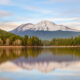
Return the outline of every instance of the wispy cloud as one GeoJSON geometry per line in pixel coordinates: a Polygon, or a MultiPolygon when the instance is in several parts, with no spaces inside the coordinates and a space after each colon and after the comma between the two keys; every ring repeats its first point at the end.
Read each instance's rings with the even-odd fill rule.
{"type": "Polygon", "coordinates": [[[28,6],[24,8],[24,9],[37,12],[46,14],[53,13],[53,11],[51,10],[46,9],[37,7],[32,6],[28,6]]]}
{"type": "Polygon", "coordinates": [[[4,11],[5,10],[0,10],[0,17],[4,17],[11,16],[14,14],[12,12],[4,11]]]}
{"type": "Polygon", "coordinates": [[[61,13],[61,15],[80,15],[80,8],[77,8],[73,9],[69,9],[61,13]]]}
{"type": "Polygon", "coordinates": [[[80,0],[51,0],[49,1],[56,2],[75,2],[80,0]]]}
{"type": "Polygon", "coordinates": [[[0,3],[0,5],[9,5],[13,2],[10,0],[1,0],[0,3]]]}
{"type": "Polygon", "coordinates": [[[67,17],[63,18],[54,18],[55,21],[79,21],[80,19],[80,17],[67,17]]]}
{"type": "Polygon", "coordinates": [[[43,20],[47,20],[52,21],[56,23],[57,23],[60,22],[58,23],[67,22],[76,22],[74,21],[79,22],[80,21],[80,17],[43,17],[45,18],[42,17],[38,18],[34,17],[36,18],[32,17],[16,17],[15,22],[21,22],[22,24],[25,23],[29,23],[27,22],[31,23],[35,23],[35,25],[38,21],[39,22],[43,20]]]}
{"type": "Polygon", "coordinates": [[[13,79],[7,78],[0,78],[0,80],[11,80],[13,79]]]}
{"type": "Polygon", "coordinates": [[[75,29],[80,30],[80,22],[75,22],[77,21],[73,22],[68,22],[64,23],[64,22],[60,24],[66,25],[64,26],[69,26],[71,28],[75,29]]]}
{"type": "MultiPolygon", "coordinates": [[[[48,17],[50,18],[40,18],[38,19],[32,18],[32,20],[40,21],[41,20],[47,20],[55,22],[60,21],[64,21],[62,22],[66,21],[68,22],[68,21],[72,22],[70,21],[80,21],[80,17],[67,17],[63,18],[65,17],[52,18],[48,17]]],[[[31,18],[30,19],[31,21],[31,18]]]]}
{"type": "Polygon", "coordinates": [[[0,24],[0,29],[7,30],[5,31],[10,31],[16,28],[21,24],[17,22],[5,22],[0,24]]]}

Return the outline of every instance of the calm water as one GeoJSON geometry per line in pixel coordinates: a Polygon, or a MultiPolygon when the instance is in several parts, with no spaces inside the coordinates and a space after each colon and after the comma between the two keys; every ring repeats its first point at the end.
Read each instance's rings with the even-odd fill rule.
{"type": "Polygon", "coordinates": [[[0,48],[0,80],[80,80],[80,48],[0,48]]]}

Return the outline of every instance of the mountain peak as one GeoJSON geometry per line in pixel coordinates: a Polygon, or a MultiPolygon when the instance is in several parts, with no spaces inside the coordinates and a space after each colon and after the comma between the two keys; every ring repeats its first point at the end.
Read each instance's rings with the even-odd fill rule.
{"type": "Polygon", "coordinates": [[[20,26],[16,28],[16,31],[25,31],[29,30],[38,31],[56,31],[60,30],[65,31],[77,31],[66,26],[60,25],[58,25],[51,21],[45,20],[43,21],[42,21],[36,24],[29,23],[20,25],[20,26]]]}
{"type": "Polygon", "coordinates": [[[21,36],[23,36],[27,34],[29,36],[36,36],[43,40],[49,40],[53,38],[69,38],[73,36],[74,37],[80,35],[79,31],[75,30],[63,25],[58,25],[50,21],[44,20],[46,21],[42,21],[36,24],[29,23],[21,25],[12,31],[11,32],[21,36]]]}
{"type": "Polygon", "coordinates": [[[38,23],[39,24],[52,24],[57,25],[51,21],[45,20],[38,23]]]}

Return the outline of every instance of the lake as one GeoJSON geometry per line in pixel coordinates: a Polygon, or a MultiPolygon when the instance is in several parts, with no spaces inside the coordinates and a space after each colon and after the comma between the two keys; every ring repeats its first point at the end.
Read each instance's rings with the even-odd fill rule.
{"type": "Polygon", "coordinates": [[[50,48],[47,47],[43,48],[0,48],[0,80],[80,80],[80,48],[50,48]]]}

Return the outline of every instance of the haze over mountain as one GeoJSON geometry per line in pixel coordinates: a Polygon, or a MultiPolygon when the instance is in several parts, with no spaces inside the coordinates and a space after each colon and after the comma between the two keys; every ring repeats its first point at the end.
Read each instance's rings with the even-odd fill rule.
{"type": "Polygon", "coordinates": [[[20,25],[19,23],[7,22],[5,23],[0,23],[0,29],[7,31],[10,31],[16,28],[20,25]]]}

